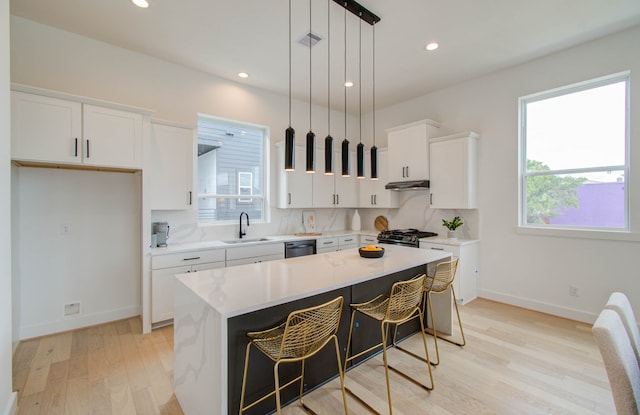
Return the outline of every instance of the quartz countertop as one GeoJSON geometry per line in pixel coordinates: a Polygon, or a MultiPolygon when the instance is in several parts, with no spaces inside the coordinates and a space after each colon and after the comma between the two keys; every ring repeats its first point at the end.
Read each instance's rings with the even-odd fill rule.
{"type": "Polygon", "coordinates": [[[423,238],[419,239],[419,242],[424,243],[434,243],[438,244],[456,246],[460,246],[479,242],[479,240],[473,239],[452,238],[438,237],[431,237],[427,238],[423,238]]]}
{"type": "Polygon", "coordinates": [[[213,249],[231,249],[244,246],[248,246],[260,244],[279,243],[301,240],[312,239],[318,239],[328,237],[351,235],[372,235],[377,236],[378,232],[374,230],[362,230],[360,231],[346,230],[340,231],[324,231],[319,235],[308,235],[298,236],[294,234],[286,235],[273,235],[261,237],[259,236],[246,236],[247,240],[256,240],[251,242],[231,243],[226,243],[221,240],[200,241],[196,242],[174,243],[169,242],[167,247],[159,247],[151,249],[151,255],[162,255],[190,251],[213,249]]]}
{"type": "Polygon", "coordinates": [[[320,254],[197,272],[177,275],[177,280],[201,298],[213,309],[223,317],[228,318],[337,289],[431,262],[450,257],[450,252],[418,249],[414,248],[382,244],[386,251],[382,258],[370,259],[360,257],[357,248],[320,254]]]}

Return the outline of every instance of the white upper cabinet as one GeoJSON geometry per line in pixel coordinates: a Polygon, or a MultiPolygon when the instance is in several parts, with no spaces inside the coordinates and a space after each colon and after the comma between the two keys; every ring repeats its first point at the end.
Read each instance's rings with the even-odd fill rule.
{"type": "Polygon", "coordinates": [[[388,135],[388,158],[389,166],[388,181],[393,182],[415,180],[424,180],[429,179],[429,138],[434,136],[440,126],[440,124],[432,120],[427,119],[385,130],[388,135]]]}
{"type": "Polygon", "coordinates": [[[140,114],[99,106],[83,104],[83,118],[84,162],[93,166],[118,167],[140,169],[142,165],[142,118],[140,114]]]}
{"type": "Polygon", "coordinates": [[[477,209],[477,148],[479,135],[472,132],[458,134],[434,138],[430,140],[430,193],[431,207],[446,209],[477,209]]]}
{"type": "Polygon", "coordinates": [[[15,89],[12,93],[12,158],[20,161],[71,165],[80,164],[88,166],[115,168],[142,169],[142,151],[143,117],[141,113],[91,104],[74,99],[64,99],[68,95],[46,91],[52,95],[44,95],[15,89]]]}
{"type": "Polygon", "coordinates": [[[324,148],[316,148],[316,173],[313,174],[313,207],[322,208],[334,208],[338,207],[345,208],[358,207],[358,186],[355,168],[355,152],[351,152],[349,161],[350,169],[350,177],[343,177],[341,174],[342,167],[341,155],[341,151],[334,147],[334,175],[324,175],[324,148]]]}
{"type": "Polygon", "coordinates": [[[192,207],[194,198],[193,191],[193,178],[194,174],[193,163],[195,155],[195,141],[193,128],[162,122],[152,121],[152,128],[150,144],[150,208],[154,210],[175,210],[188,209],[192,207]]]}
{"type": "Polygon", "coordinates": [[[49,97],[20,92],[12,91],[11,96],[11,116],[12,158],[17,160],[72,164],[80,164],[82,160],[82,107],[80,103],[49,97]]]}
{"type": "Polygon", "coordinates": [[[359,207],[394,208],[399,207],[398,196],[398,192],[385,189],[385,186],[388,181],[388,151],[379,148],[378,153],[378,180],[371,180],[371,170],[370,153],[368,150],[365,155],[365,179],[358,179],[359,189],[359,207]]]}
{"type": "Polygon", "coordinates": [[[285,149],[284,142],[280,142],[276,144],[278,149],[278,163],[276,167],[278,174],[278,208],[304,208],[312,206],[313,188],[313,174],[306,173],[305,168],[305,148],[302,146],[296,146],[295,151],[295,171],[284,171],[284,153],[285,149]]]}

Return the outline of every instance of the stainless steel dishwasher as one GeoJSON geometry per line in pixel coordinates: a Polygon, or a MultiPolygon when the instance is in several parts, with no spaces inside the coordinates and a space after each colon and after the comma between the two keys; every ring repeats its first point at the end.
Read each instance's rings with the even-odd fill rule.
{"type": "Polygon", "coordinates": [[[316,242],[315,238],[310,240],[304,240],[289,242],[285,242],[285,258],[289,258],[316,254],[316,242]]]}

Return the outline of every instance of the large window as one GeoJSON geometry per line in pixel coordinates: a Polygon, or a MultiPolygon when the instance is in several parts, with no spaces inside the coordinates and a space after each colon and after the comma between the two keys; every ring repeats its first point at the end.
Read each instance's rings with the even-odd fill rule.
{"type": "Polygon", "coordinates": [[[267,167],[268,132],[266,128],[234,122],[200,114],[198,120],[198,223],[236,223],[241,212],[247,212],[252,221],[260,222],[268,220],[265,210],[265,202],[267,167]]]}
{"type": "Polygon", "coordinates": [[[629,158],[628,153],[628,116],[629,74],[625,73],[520,98],[520,123],[521,155],[520,164],[521,226],[556,228],[609,230],[629,230],[628,199],[629,158]]]}

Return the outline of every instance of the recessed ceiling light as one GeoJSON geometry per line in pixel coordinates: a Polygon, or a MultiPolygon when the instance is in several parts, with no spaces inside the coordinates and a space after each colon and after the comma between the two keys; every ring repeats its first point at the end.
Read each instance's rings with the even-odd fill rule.
{"type": "Polygon", "coordinates": [[[240,78],[248,78],[249,76],[250,75],[246,72],[239,72],[238,75],[240,78]]]}
{"type": "Polygon", "coordinates": [[[352,87],[354,85],[352,81],[346,81],[344,85],[346,86],[344,87],[352,87]]]}
{"type": "Polygon", "coordinates": [[[431,51],[438,49],[439,45],[437,42],[432,42],[428,44],[427,44],[425,48],[426,50],[431,51]]]}
{"type": "Polygon", "coordinates": [[[132,0],[133,3],[137,6],[143,8],[148,8],[149,6],[149,4],[147,0],[132,0]]]}

